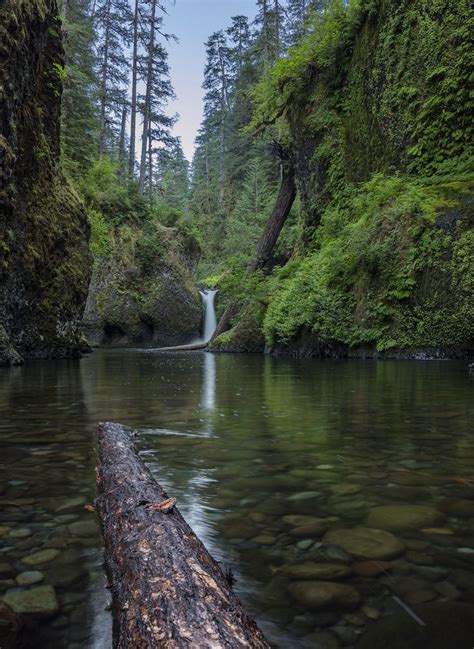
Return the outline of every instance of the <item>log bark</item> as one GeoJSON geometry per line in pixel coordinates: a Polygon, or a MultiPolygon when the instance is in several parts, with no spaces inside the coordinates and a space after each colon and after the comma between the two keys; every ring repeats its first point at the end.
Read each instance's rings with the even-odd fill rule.
{"type": "Polygon", "coordinates": [[[203,350],[207,348],[208,344],[203,342],[201,343],[193,343],[174,346],[168,347],[157,348],[157,351],[164,352],[186,351],[190,351],[203,350]]]}
{"type": "Polygon", "coordinates": [[[213,559],[185,521],[176,508],[166,514],[151,508],[150,503],[160,503],[168,497],[139,457],[133,445],[134,434],[120,424],[107,423],[99,425],[98,448],[101,463],[97,471],[98,496],[95,507],[101,529],[105,551],[105,565],[113,598],[113,649],[196,648],[245,648],[268,649],[269,645],[253,620],[247,613],[234,593],[218,563],[213,559]]]}
{"type": "MultiPolygon", "coordinates": [[[[263,268],[270,259],[279,236],[290,212],[296,196],[296,190],[294,168],[290,161],[285,161],[282,165],[282,175],[280,189],[274,206],[271,214],[267,221],[263,232],[257,245],[255,257],[252,259],[247,268],[246,275],[248,275],[263,268]]],[[[240,305],[237,301],[230,304],[224,312],[218,324],[212,340],[216,339],[220,335],[229,329],[231,325],[231,321],[240,309],[240,305]]]]}

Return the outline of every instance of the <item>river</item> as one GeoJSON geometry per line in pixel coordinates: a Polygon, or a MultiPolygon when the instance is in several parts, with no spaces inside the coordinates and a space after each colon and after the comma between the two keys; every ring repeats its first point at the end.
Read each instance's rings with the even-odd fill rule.
{"type": "Polygon", "coordinates": [[[328,646],[353,646],[375,618],[398,608],[394,595],[410,607],[420,602],[474,601],[472,572],[474,552],[474,435],[474,383],[463,362],[367,361],[328,361],[277,359],[256,355],[213,355],[201,352],[167,354],[149,350],[100,350],[81,360],[39,362],[0,371],[1,444],[0,591],[18,597],[17,575],[33,573],[21,590],[53,586],[37,594],[45,602],[56,594],[60,613],[39,623],[34,648],[110,648],[109,596],[101,566],[101,552],[93,515],[83,508],[94,500],[94,435],[98,421],[118,421],[141,431],[138,442],[144,458],[215,558],[231,566],[237,580],[235,588],[276,647],[320,647],[325,636],[328,646]],[[396,506],[387,526],[405,550],[393,553],[384,573],[369,576],[370,568],[361,561],[352,562],[346,552],[320,540],[327,529],[360,526],[371,516],[379,521],[391,514],[379,506],[396,506]],[[339,610],[345,595],[337,593],[335,606],[320,610],[312,604],[307,571],[323,560],[336,572],[325,579],[350,586],[361,599],[354,611],[339,610]],[[423,511],[410,511],[412,505],[423,505],[423,511]]]}

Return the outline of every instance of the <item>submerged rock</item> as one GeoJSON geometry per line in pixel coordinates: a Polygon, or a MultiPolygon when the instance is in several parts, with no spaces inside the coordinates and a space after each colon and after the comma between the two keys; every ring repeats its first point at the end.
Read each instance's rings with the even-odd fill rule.
{"type": "Polygon", "coordinates": [[[291,578],[305,580],[311,580],[326,579],[333,580],[341,579],[349,576],[352,572],[351,568],[346,564],[342,563],[320,563],[309,561],[307,562],[283,566],[281,572],[291,578]]]}
{"type": "Polygon", "coordinates": [[[340,547],[353,557],[365,559],[390,559],[399,555],[404,551],[405,547],[402,542],[389,532],[378,529],[359,527],[354,528],[330,530],[323,538],[323,543],[332,544],[340,547]]]}
{"type": "Polygon", "coordinates": [[[431,507],[420,505],[389,505],[374,508],[369,513],[366,524],[370,527],[392,531],[401,531],[434,527],[445,521],[442,513],[431,507]]]}
{"type": "Polygon", "coordinates": [[[351,609],[357,606],[361,600],[359,594],[353,587],[346,584],[342,584],[322,581],[300,581],[290,584],[288,589],[294,599],[299,603],[311,610],[316,610],[330,606],[343,609],[351,609]]]}
{"type": "Polygon", "coordinates": [[[44,574],[39,571],[27,571],[20,574],[16,577],[16,582],[21,586],[32,585],[41,582],[44,578],[44,574]]]}
{"type": "Polygon", "coordinates": [[[55,559],[60,553],[57,549],[47,548],[22,558],[22,562],[28,565],[38,565],[49,562],[55,559]]]}
{"type": "Polygon", "coordinates": [[[17,613],[24,614],[53,615],[58,612],[59,608],[55,590],[51,586],[45,585],[32,588],[27,590],[23,589],[11,589],[5,594],[4,601],[9,606],[17,613]]]}

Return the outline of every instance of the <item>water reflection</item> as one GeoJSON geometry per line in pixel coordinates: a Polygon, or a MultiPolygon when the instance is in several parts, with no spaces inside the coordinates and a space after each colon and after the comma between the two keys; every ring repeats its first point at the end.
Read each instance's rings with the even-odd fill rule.
{"type": "Polygon", "coordinates": [[[26,569],[22,559],[44,549],[57,551],[51,559],[34,567],[44,575],[41,584],[54,587],[61,611],[54,624],[42,624],[34,647],[109,647],[110,625],[97,533],[83,505],[94,497],[94,466],[93,435],[98,421],[115,420],[143,431],[138,440],[145,459],[170,494],[177,497],[181,511],[217,559],[230,564],[238,579],[236,587],[277,647],[318,646],[318,633],[331,633],[333,645],[352,646],[371,620],[358,609],[359,621],[347,621],[345,612],[313,610],[294,595],[292,566],[321,561],[321,531],[326,525],[351,527],[365,523],[372,510],[381,505],[421,505],[442,513],[444,534],[428,535],[419,529],[394,532],[407,546],[404,555],[391,560],[390,576],[364,577],[353,572],[342,582],[357,589],[364,605],[383,615],[389,611],[391,595],[399,589],[403,598],[426,596],[432,601],[474,601],[472,576],[474,495],[473,381],[468,379],[464,363],[360,362],[318,362],[200,353],[161,354],[149,351],[111,350],[97,352],[84,360],[32,364],[0,372],[1,443],[0,584],[4,592],[17,588],[15,578],[26,569]],[[31,530],[22,539],[14,536],[20,528],[31,530]]]}

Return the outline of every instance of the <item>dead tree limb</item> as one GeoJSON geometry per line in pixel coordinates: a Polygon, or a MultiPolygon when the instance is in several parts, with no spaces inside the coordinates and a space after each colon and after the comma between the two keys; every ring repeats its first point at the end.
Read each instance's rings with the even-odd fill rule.
{"type": "Polygon", "coordinates": [[[133,434],[120,424],[106,423],[99,426],[98,449],[101,463],[97,470],[97,482],[98,496],[95,507],[101,529],[105,551],[105,565],[113,598],[113,649],[196,648],[244,648],[269,649],[269,645],[253,620],[246,612],[232,590],[221,569],[175,508],[167,514],[156,509],[156,504],[167,499],[167,495],[138,456],[133,444],[133,434]]]}

